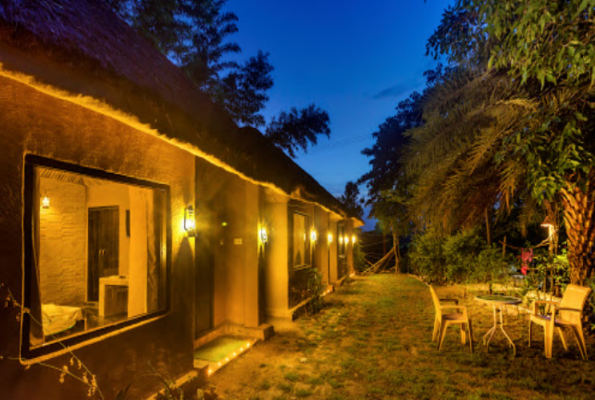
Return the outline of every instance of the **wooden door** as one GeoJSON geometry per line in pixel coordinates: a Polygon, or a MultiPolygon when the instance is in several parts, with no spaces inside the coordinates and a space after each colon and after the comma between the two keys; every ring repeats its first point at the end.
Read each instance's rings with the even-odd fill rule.
{"type": "Polygon", "coordinates": [[[111,207],[89,208],[88,213],[88,276],[87,291],[88,301],[98,301],[99,293],[99,278],[114,275],[118,275],[119,269],[119,208],[115,206],[111,207]]]}

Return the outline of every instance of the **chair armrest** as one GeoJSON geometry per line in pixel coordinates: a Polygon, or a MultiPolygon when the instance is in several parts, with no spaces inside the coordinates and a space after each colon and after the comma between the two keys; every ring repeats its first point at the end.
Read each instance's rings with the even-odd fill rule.
{"type": "Polygon", "coordinates": [[[458,304],[459,300],[458,299],[444,298],[440,298],[439,301],[442,302],[452,302],[456,304],[458,304]]]}
{"type": "Polygon", "coordinates": [[[552,309],[552,315],[554,316],[557,312],[562,311],[564,311],[577,312],[582,314],[583,310],[581,309],[577,309],[565,307],[559,307],[553,306],[552,309]]]}

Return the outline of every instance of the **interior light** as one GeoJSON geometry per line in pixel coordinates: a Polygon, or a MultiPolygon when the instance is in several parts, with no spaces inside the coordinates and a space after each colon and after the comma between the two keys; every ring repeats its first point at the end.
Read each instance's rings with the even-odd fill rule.
{"type": "Polygon", "coordinates": [[[184,217],[184,228],[190,238],[196,236],[195,212],[192,206],[193,205],[188,205],[185,210],[184,217]]]}
{"type": "Polygon", "coordinates": [[[48,196],[44,196],[41,201],[41,207],[45,209],[49,209],[50,207],[50,198],[48,196]]]}

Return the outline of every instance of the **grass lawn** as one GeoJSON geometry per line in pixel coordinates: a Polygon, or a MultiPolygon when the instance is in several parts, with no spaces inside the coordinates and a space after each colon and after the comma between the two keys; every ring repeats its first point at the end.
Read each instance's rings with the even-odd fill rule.
{"type": "MultiPolygon", "coordinates": [[[[470,294],[463,301],[469,308],[474,330],[475,355],[470,354],[469,347],[461,345],[457,327],[449,327],[442,352],[438,352],[431,339],[433,326],[434,310],[429,291],[424,284],[411,277],[386,274],[357,279],[325,298],[326,307],[319,315],[303,317],[294,323],[276,324],[276,336],[267,342],[257,344],[252,350],[215,374],[211,380],[221,398],[232,399],[474,399],[595,399],[595,361],[582,362],[574,339],[570,337],[570,349],[566,353],[558,339],[554,344],[554,358],[548,361],[543,354],[543,330],[537,327],[532,349],[527,347],[528,324],[525,315],[514,312],[505,314],[506,329],[517,345],[517,355],[514,359],[501,333],[497,332],[492,340],[489,354],[481,343],[482,336],[492,325],[492,309],[476,302],[470,294]]],[[[461,297],[464,291],[457,287],[437,288],[440,296],[461,297]]],[[[588,350],[593,357],[593,337],[587,337],[588,350]]]]}

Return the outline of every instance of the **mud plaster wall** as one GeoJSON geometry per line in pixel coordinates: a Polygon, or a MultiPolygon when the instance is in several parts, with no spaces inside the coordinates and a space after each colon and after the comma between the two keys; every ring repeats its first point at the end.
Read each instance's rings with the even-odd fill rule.
{"type": "Polygon", "coordinates": [[[43,304],[54,303],[60,305],[68,305],[81,306],[86,299],[87,249],[87,224],[86,189],[83,185],[61,181],[54,179],[41,178],[40,185],[40,196],[48,196],[50,200],[50,208],[40,208],[40,246],[39,253],[41,300],[43,304]]]}
{"type": "MultiPolygon", "coordinates": [[[[23,212],[23,200],[24,155],[28,153],[145,180],[167,184],[170,188],[171,255],[170,312],[163,317],[90,343],[74,351],[96,376],[105,398],[115,398],[116,392],[133,382],[128,395],[130,399],[142,399],[161,387],[151,374],[148,363],[174,379],[193,369],[193,302],[187,300],[194,297],[193,274],[193,258],[194,242],[188,239],[182,229],[185,205],[194,203],[194,157],[154,137],[142,133],[109,118],[73,104],[50,97],[6,78],[0,78],[0,186],[1,205],[0,210],[0,281],[9,286],[18,299],[22,298],[23,212]]],[[[37,365],[26,370],[17,362],[4,359],[0,361],[0,385],[3,399],[35,399],[42,398],[46,400],[87,398],[87,387],[69,378],[61,385],[55,371],[37,365]]],[[[15,309],[0,309],[0,355],[19,357],[20,326],[15,309]]],[[[59,368],[69,364],[70,355],[52,357],[45,361],[59,368]]]]}

